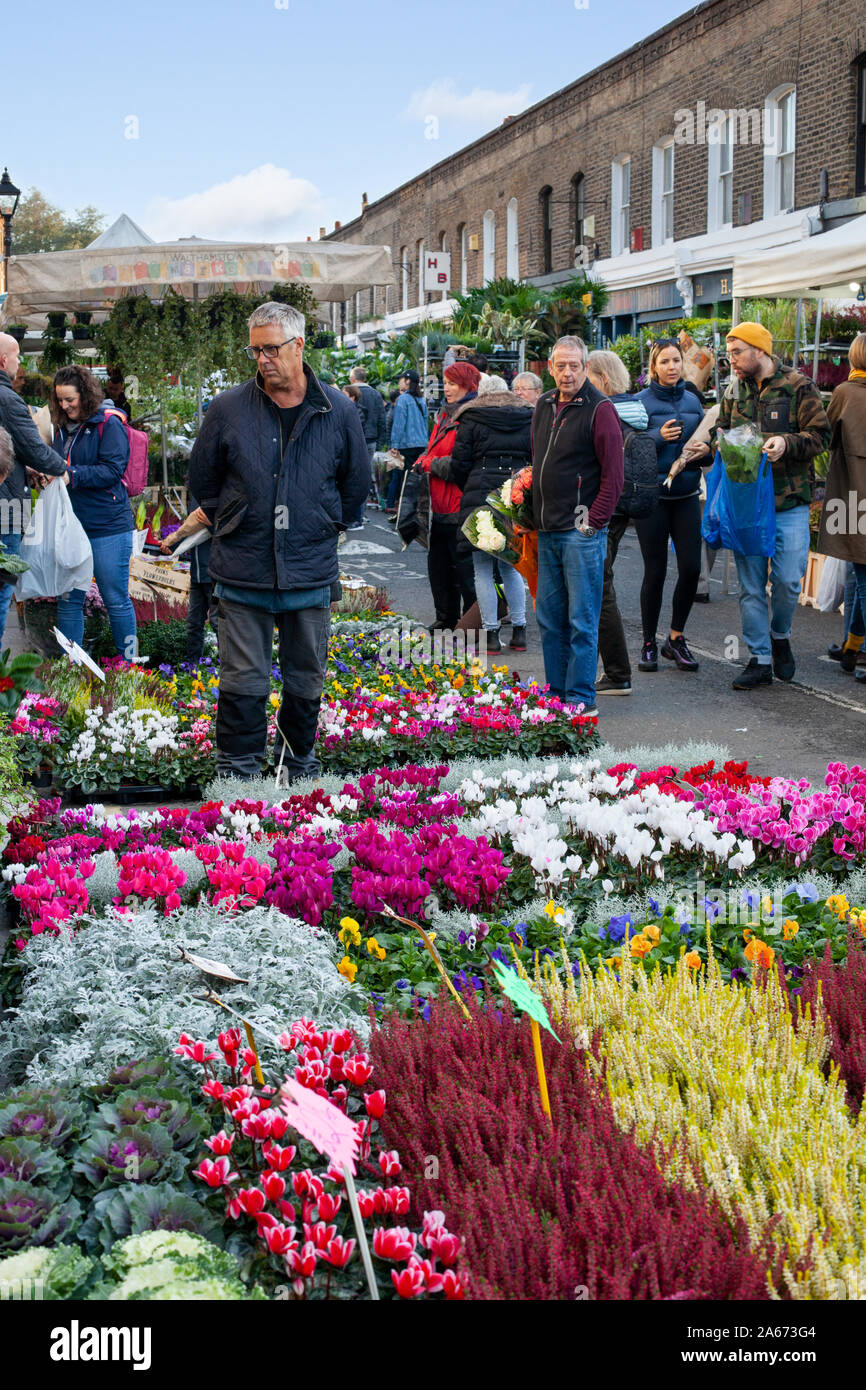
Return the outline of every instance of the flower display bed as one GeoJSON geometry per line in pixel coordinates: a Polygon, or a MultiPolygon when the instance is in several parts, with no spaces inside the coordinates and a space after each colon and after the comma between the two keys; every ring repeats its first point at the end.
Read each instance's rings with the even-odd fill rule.
{"type": "MultiPolygon", "coordinates": [[[[801,1302],[862,1297],[866,1286],[866,905],[866,769],[830,763],[823,786],[751,775],[746,765],[722,758],[613,756],[600,748],[595,724],[507,674],[471,665],[395,667],[366,623],[343,623],[333,637],[319,743],[327,769],[320,785],[212,784],[199,804],[115,810],[43,797],[7,823],[0,894],[16,917],[0,970],[5,1017],[0,1056],[0,1278],[40,1278],[55,1299],[366,1299],[371,1294],[344,1174],[294,1129],[280,1089],[291,1083],[334,1103],[354,1128],[359,1209],[379,1298],[465,1300],[553,1299],[801,1302]],[[543,1109],[530,1022],[504,998],[496,971],[519,974],[552,1024],[539,1045],[551,1104],[543,1109]]],[[[23,702],[14,732],[83,793],[102,771],[103,786],[169,768],[167,783],[206,779],[218,673],[205,665],[198,671],[110,672],[98,714],[90,690],[68,674],[23,702]]]]}

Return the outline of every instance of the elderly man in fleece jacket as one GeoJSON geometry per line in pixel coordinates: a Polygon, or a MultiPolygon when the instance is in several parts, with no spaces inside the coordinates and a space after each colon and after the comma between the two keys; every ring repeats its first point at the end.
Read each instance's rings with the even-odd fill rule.
{"type": "Polygon", "coordinates": [[[607,543],[607,528],[623,487],[624,475],[622,432],[614,405],[586,379],[587,347],[580,338],[569,336],[557,340],[549,364],[557,388],[542,394],[534,411],[532,430],[533,473],[532,509],[538,532],[538,582],[536,612],[541,635],[546,679],[553,694],[593,716],[597,715],[595,684],[598,652],[597,641],[607,543]]]}

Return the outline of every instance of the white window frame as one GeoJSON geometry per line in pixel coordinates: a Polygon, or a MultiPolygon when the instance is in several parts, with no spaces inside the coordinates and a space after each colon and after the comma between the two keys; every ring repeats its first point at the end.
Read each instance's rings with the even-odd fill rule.
{"type": "Polygon", "coordinates": [[[462,294],[467,293],[468,283],[468,229],[466,223],[461,227],[460,238],[460,285],[462,294]]]}
{"type": "Polygon", "coordinates": [[[425,244],[423,240],[418,243],[418,307],[423,307],[426,303],[426,296],[424,288],[424,272],[425,244]]]}
{"type": "Polygon", "coordinates": [[[506,277],[515,281],[519,280],[519,248],[518,215],[518,198],[512,197],[507,204],[506,243],[506,277]]]}
{"type": "Polygon", "coordinates": [[[612,161],[611,170],[611,253],[612,257],[630,253],[631,245],[630,187],[631,179],[631,155],[621,155],[612,161]]]}
{"type": "Polygon", "coordinates": [[[406,311],[409,307],[409,283],[408,250],[408,246],[403,246],[400,250],[401,294],[401,310],[406,311]]]}
{"type": "Polygon", "coordinates": [[[723,140],[710,139],[708,133],[708,187],[707,232],[712,232],[728,230],[733,227],[733,175],[736,128],[736,117],[728,111],[720,124],[723,140]]]}
{"type": "Polygon", "coordinates": [[[495,259],[496,245],[496,233],[495,212],[489,208],[485,213],[483,219],[483,274],[482,283],[484,287],[496,278],[496,263],[495,259]]]}
{"type": "Polygon", "coordinates": [[[674,241],[674,196],[676,172],[675,163],[675,143],[673,137],[653,146],[652,157],[652,243],[653,247],[669,244],[674,241]],[[670,185],[666,182],[665,172],[668,151],[670,151],[670,185]]]}
{"type": "Polygon", "coordinates": [[[794,210],[796,203],[796,136],[797,132],[796,87],[794,83],[787,83],[772,91],[765,100],[764,161],[764,217],[770,217],[794,210]],[[785,124],[782,119],[783,105],[790,96],[791,128],[790,148],[787,148],[785,124]],[[790,198],[782,198],[784,183],[790,181],[790,198]]]}

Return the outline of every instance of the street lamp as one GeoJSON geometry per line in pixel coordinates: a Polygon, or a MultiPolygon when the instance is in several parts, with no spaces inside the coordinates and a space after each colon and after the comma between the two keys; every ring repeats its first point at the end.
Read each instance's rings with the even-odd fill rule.
{"type": "Polygon", "coordinates": [[[4,291],[8,291],[8,267],[11,245],[11,222],[17,208],[20,195],[20,190],[11,182],[8,172],[8,168],[4,168],[3,174],[0,180],[0,214],[3,220],[3,252],[4,280],[3,287],[4,291]]]}

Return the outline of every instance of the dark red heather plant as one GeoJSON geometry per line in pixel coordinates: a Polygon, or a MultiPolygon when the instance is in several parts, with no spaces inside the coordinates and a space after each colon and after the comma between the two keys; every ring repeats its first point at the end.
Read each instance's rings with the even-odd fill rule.
{"type": "Polygon", "coordinates": [[[390,1098],[381,1126],[387,1143],[399,1147],[418,1211],[440,1208],[464,1235],[468,1297],[478,1300],[573,1300],[766,1299],[769,1258],[752,1248],[742,1222],[733,1231],[705,1187],[693,1193],[666,1185],[651,1156],[617,1128],[608,1098],[587,1074],[581,1053],[543,1033],[543,1051],[553,1114],[553,1126],[541,1110],[528,1019],[513,1016],[508,1005],[486,1008],[467,999],[471,1022],[442,1000],[435,1004],[428,1023],[391,1014],[374,1033],[371,1048],[378,1080],[390,1098]]]}
{"type": "MultiPolygon", "coordinates": [[[[829,942],[822,960],[813,960],[806,963],[798,993],[803,1009],[809,1004],[814,1018],[819,986],[822,1000],[830,1024],[828,1032],[831,1043],[830,1063],[837,1065],[846,1085],[849,1104],[856,1114],[863,1103],[866,1084],[866,949],[862,938],[851,932],[848,939],[846,960],[842,963],[833,963],[829,942]]],[[[794,983],[789,972],[788,983],[789,990],[794,983]]]]}

